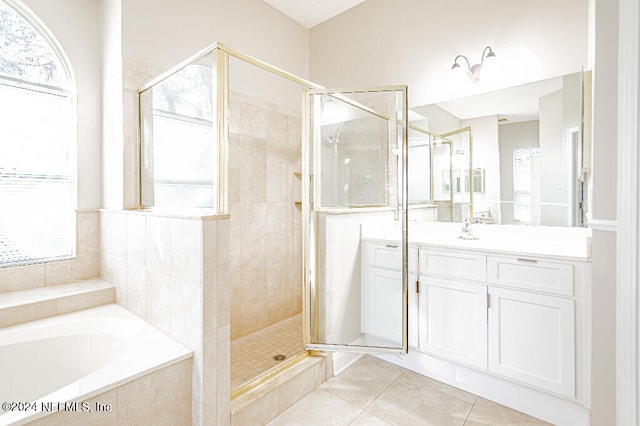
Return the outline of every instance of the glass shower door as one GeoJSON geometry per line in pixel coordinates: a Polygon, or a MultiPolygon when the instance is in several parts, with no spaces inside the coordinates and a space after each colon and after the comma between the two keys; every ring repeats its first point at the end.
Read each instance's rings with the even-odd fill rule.
{"type": "Polygon", "coordinates": [[[407,352],[407,126],[402,117],[407,117],[407,89],[405,85],[365,90],[309,90],[305,92],[305,141],[303,158],[303,190],[305,246],[304,266],[305,282],[305,344],[307,349],[371,352],[407,352]]]}

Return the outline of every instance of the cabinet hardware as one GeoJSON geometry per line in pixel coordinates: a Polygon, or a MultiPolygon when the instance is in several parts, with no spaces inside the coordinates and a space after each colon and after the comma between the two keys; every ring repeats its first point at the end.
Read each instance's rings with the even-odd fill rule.
{"type": "Polygon", "coordinates": [[[420,282],[418,279],[416,282],[416,293],[419,293],[420,291],[420,282]]]}
{"type": "Polygon", "coordinates": [[[490,309],[491,308],[490,303],[490,295],[491,294],[487,293],[487,309],[490,309]]]}
{"type": "Polygon", "coordinates": [[[534,264],[538,262],[539,261],[535,259],[521,258],[517,258],[517,261],[520,262],[526,263],[530,263],[534,264]]]}
{"type": "Polygon", "coordinates": [[[398,245],[388,244],[385,246],[388,248],[398,248],[398,245]]]}

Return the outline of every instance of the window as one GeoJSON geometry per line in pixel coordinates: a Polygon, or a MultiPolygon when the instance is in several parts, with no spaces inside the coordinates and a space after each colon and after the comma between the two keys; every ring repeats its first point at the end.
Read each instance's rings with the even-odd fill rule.
{"type": "Polygon", "coordinates": [[[517,148],[513,150],[513,178],[514,200],[514,220],[523,223],[532,223],[534,220],[534,208],[537,203],[536,188],[535,182],[537,178],[536,167],[535,167],[540,151],[536,146],[532,148],[517,148]]]}
{"type": "Polygon", "coordinates": [[[180,208],[204,208],[211,209],[215,207],[214,177],[216,173],[214,157],[213,88],[213,73],[210,56],[205,56],[198,61],[187,66],[140,94],[143,150],[142,155],[142,203],[143,207],[180,208]]]}
{"type": "Polygon", "coordinates": [[[75,170],[74,146],[75,136],[74,123],[73,80],[60,49],[43,28],[14,2],[0,0],[0,267],[40,262],[73,257],[74,248],[75,170]]]}

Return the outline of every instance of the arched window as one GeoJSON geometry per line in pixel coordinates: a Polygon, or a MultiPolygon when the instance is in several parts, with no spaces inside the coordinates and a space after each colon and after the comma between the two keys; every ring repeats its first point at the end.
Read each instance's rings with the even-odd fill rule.
{"type": "Polygon", "coordinates": [[[0,0],[0,267],[71,258],[74,254],[75,228],[75,122],[74,83],[70,68],[61,49],[41,22],[13,0],[0,0]]]}

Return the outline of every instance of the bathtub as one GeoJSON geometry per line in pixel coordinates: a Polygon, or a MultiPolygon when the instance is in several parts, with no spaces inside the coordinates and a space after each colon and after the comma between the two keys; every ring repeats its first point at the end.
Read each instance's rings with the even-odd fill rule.
{"type": "Polygon", "coordinates": [[[192,352],[138,317],[116,304],[110,304],[95,308],[0,329],[0,425],[13,424],[23,424],[53,412],[74,409],[83,409],[83,406],[71,406],[71,401],[84,401],[136,379],[191,357],[192,352]]]}

